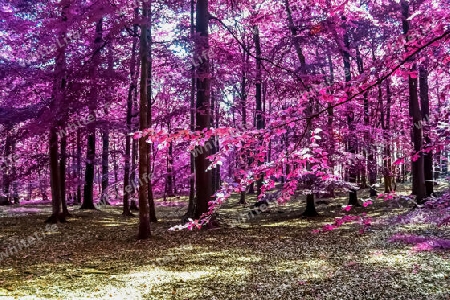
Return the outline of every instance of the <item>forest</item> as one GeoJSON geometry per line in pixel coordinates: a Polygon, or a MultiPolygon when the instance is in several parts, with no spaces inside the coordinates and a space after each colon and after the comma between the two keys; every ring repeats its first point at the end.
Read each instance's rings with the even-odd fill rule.
{"type": "Polygon", "coordinates": [[[450,299],[450,1],[443,0],[0,0],[0,299],[450,299]]]}

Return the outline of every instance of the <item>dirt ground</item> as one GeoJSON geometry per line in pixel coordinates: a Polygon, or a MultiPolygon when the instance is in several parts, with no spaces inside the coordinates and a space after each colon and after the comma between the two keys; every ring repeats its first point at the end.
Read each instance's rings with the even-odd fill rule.
{"type": "Polygon", "coordinates": [[[450,238],[449,227],[437,227],[419,221],[415,224],[391,225],[389,219],[409,212],[409,203],[395,203],[376,200],[372,206],[353,209],[349,214],[365,212],[374,219],[372,226],[363,234],[359,234],[358,225],[343,226],[329,233],[313,234],[312,230],[334,221],[334,217],[343,215],[342,206],[346,202],[345,197],[335,199],[328,205],[317,206],[320,217],[312,219],[300,218],[304,205],[301,196],[284,206],[274,207],[244,223],[234,223],[239,214],[247,212],[249,208],[238,205],[235,198],[220,211],[218,219],[221,226],[215,229],[198,231],[168,231],[169,227],[178,224],[184,211],[182,202],[177,206],[157,206],[159,222],[152,225],[152,238],[145,241],[136,241],[137,218],[123,218],[119,207],[104,207],[95,211],[82,211],[77,207],[72,207],[69,222],[50,228],[43,223],[50,213],[50,206],[0,207],[0,252],[17,245],[18,240],[36,236],[41,238],[0,261],[0,299],[239,299],[450,299],[450,253],[446,251],[433,251],[415,252],[410,245],[388,242],[389,238],[396,233],[405,233],[450,238]]]}

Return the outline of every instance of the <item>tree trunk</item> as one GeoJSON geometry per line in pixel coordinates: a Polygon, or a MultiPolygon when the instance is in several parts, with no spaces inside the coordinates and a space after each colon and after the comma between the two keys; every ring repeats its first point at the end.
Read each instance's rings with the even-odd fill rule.
{"type": "Polygon", "coordinates": [[[58,220],[64,222],[65,220],[64,215],[61,210],[61,195],[59,175],[58,168],[58,144],[57,131],[55,127],[50,129],[49,138],[49,148],[50,170],[50,181],[52,196],[52,215],[45,221],[48,223],[57,223],[58,220]]]}
{"type": "MultiPolygon", "coordinates": [[[[123,211],[122,215],[127,216],[133,216],[130,210],[130,193],[133,188],[130,184],[130,172],[131,150],[131,137],[129,134],[133,131],[132,121],[133,94],[137,87],[136,84],[137,79],[136,77],[137,73],[136,68],[136,55],[137,43],[136,39],[133,39],[130,66],[130,84],[128,92],[127,101],[126,120],[127,128],[127,132],[125,138],[125,157],[123,195],[123,211]]],[[[134,34],[137,34],[138,29],[138,25],[135,24],[133,27],[134,34]]],[[[135,18],[137,18],[139,9],[137,7],[135,10],[135,18]]]]}
{"type": "MultiPolygon", "coordinates": [[[[393,192],[394,190],[392,187],[394,182],[393,181],[392,162],[391,143],[391,139],[389,135],[390,129],[391,102],[392,94],[391,96],[389,80],[387,80],[386,83],[387,105],[386,106],[386,118],[384,119],[383,132],[385,142],[384,145],[384,154],[383,158],[384,166],[384,179],[385,193],[393,192]]],[[[381,86],[378,91],[381,93],[381,86]]]]}
{"type": "MultiPolygon", "coordinates": [[[[247,63],[249,56],[243,47],[242,67],[241,82],[241,89],[240,93],[241,103],[240,102],[241,107],[242,123],[243,130],[245,130],[247,126],[247,116],[246,105],[247,101],[246,84],[247,86],[246,69],[247,63]]],[[[246,204],[246,185],[243,190],[240,194],[240,199],[239,204],[246,204]]],[[[246,156],[245,151],[241,151],[240,160],[241,158],[241,164],[244,168],[246,164],[246,156]]],[[[244,38],[243,40],[244,44],[245,42],[244,38]]],[[[244,179],[246,178],[241,178],[244,179]]]]}
{"type": "MultiPolygon", "coordinates": [[[[306,75],[307,71],[306,60],[299,42],[297,36],[298,32],[293,20],[292,13],[290,6],[289,0],[285,0],[286,12],[287,12],[288,22],[294,46],[296,52],[297,58],[300,64],[300,70],[302,75],[306,75]]],[[[315,208],[315,203],[314,194],[310,193],[312,194],[307,194],[307,206],[303,216],[316,216],[318,215],[315,208]]],[[[311,99],[307,106],[306,114],[309,115],[313,113],[313,104],[311,99]]],[[[286,177],[289,172],[289,166],[287,163],[286,168],[286,177]]],[[[308,123],[307,128],[305,128],[306,131],[310,131],[310,123],[308,123]]],[[[287,136],[286,134],[286,144],[287,142],[287,136]]],[[[307,168],[309,169],[310,167],[308,164],[307,168]]],[[[287,144],[286,146],[286,152],[287,150],[287,144]]]]}
{"type": "MultiPolygon", "coordinates": [[[[349,133],[347,137],[347,142],[348,152],[352,154],[353,158],[355,161],[349,168],[348,174],[349,176],[348,182],[352,183],[356,183],[357,171],[356,166],[356,160],[355,156],[357,148],[357,144],[355,134],[354,113],[350,108],[347,112],[347,121],[349,133]]],[[[342,50],[343,54],[343,58],[345,75],[345,79],[347,83],[351,81],[351,75],[350,54],[348,50],[350,46],[349,37],[347,30],[345,28],[344,37],[344,44],[346,49],[342,50]]],[[[360,206],[357,197],[357,192],[354,188],[350,190],[349,195],[348,205],[360,206]]],[[[341,18],[346,21],[345,17],[341,18]]]]}
{"type": "MultiPolygon", "coordinates": [[[[204,59],[197,68],[196,85],[197,96],[196,103],[196,130],[199,131],[210,127],[210,99],[209,58],[206,54],[204,59]]],[[[209,149],[205,148],[196,158],[195,164],[196,170],[196,193],[197,203],[194,217],[199,218],[208,211],[208,203],[211,199],[212,194],[211,179],[211,172],[206,170],[208,166],[207,156],[209,156],[209,149]]],[[[208,0],[197,0],[196,7],[196,31],[199,36],[196,40],[196,53],[200,58],[200,55],[209,51],[208,34],[209,13],[208,8],[208,0]]]]}
{"type": "MultiPolygon", "coordinates": [[[[256,91],[255,95],[256,101],[256,126],[258,130],[263,129],[264,124],[263,121],[262,98],[262,61],[261,56],[262,54],[260,37],[258,25],[253,26],[253,40],[255,44],[256,54],[256,91]]],[[[261,196],[261,192],[263,180],[263,174],[259,174],[257,181],[257,197],[261,196]]],[[[262,165],[260,161],[258,161],[258,165],[262,165]]]]}
{"type": "MultiPolygon", "coordinates": [[[[50,182],[52,197],[52,215],[45,221],[48,223],[57,223],[58,219],[61,222],[65,222],[65,218],[61,211],[61,192],[60,179],[58,175],[58,138],[56,125],[60,116],[60,112],[64,99],[64,92],[66,85],[66,46],[65,43],[62,47],[58,48],[56,53],[54,77],[52,93],[52,101],[50,105],[50,109],[56,117],[56,121],[52,122],[49,131],[49,153],[50,175],[50,182]]],[[[61,16],[62,26],[61,26],[58,38],[60,40],[65,40],[67,27],[67,13],[69,9],[70,3],[68,0],[61,0],[61,16]]]]}
{"type": "MultiPolygon", "coordinates": [[[[364,124],[366,127],[364,136],[365,142],[364,140],[366,146],[363,150],[364,163],[361,174],[361,188],[366,189],[368,186],[367,177],[374,179],[373,176],[370,172],[374,172],[372,166],[367,161],[370,156],[373,161],[373,156],[371,146],[372,142],[369,130],[368,131],[369,123],[369,105],[368,92],[365,92],[363,96],[364,98],[364,124]],[[369,172],[369,176],[367,176],[367,170],[369,166],[371,167],[369,172]],[[366,166],[367,163],[367,168],[366,166]]],[[[356,57],[359,74],[364,74],[364,66],[362,58],[360,53],[359,46],[356,46],[356,57]]],[[[374,184],[369,181],[370,185],[374,184]]]]}
{"type": "Polygon", "coordinates": [[[173,189],[173,143],[171,142],[170,141],[169,146],[167,160],[167,166],[166,185],[166,189],[165,194],[166,192],[167,197],[175,197],[175,195],[173,189]]]}
{"type": "Polygon", "coordinates": [[[61,155],[59,169],[60,187],[61,191],[60,191],[62,207],[62,212],[65,218],[66,217],[70,216],[70,214],[67,207],[66,198],[66,169],[67,157],[66,153],[67,145],[67,135],[63,135],[61,138],[61,155]]]}
{"type": "MultiPolygon", "coordinates": [[[[216,175],[215,184],[216,184],[215,189],[214,187],[215,192],[219,190],[221,185],[221,170],[220,165],[217,165],[215,169],[216,170],[215,177],[216,175]]],[[[216,129],[219,128],[219,120],[220,114],[219,116],[220,110],[220,105],[218,101],[216,101],[215,125],[216,129]]],[[[219,139],[216,135],[214,145],[216,152],[219,151],[220,147],[219,143],[219,139]]]]}
{"type": "MultiPolygon", "coordinates": [[[[150,2],[149,7],[149,24],[147,34],[148,32],[148,73],[147,96],[147,102],[148,108],[147,117],[148,127],[151,128],[152,126],[152,73],[153,69],[152,58],[152,47],[153,43],[152,34],[152,8],[150,2]]],[[[150,174],[153,174],[152,165],[152,145],[147,143],[148,163],[148,171],[149,176],[148,181],[148,197],[150,217],[150,222],[157,222],[155,205],[153,192],[152,177],[150,174]]]]}
{"type": "Polygon", "coordinates": [[[3,174],[3,192],[4,196],[0,198],[0,205],[7,205],[11,204],[10,197],[10,191],[9,193],[10,188],[11,176],[10,172],[11,167],[14,160],[14,155],[11,154],[12,150],[12,146],[11,127],[10,127],[5,131],[7,132],[6,136],[4,156],[4,161],[1,166],[3,174]]]}
{"type": "MultiPolygon", "coordinates": [[[[81,209],[95,209],[94,200],[94,195],[95,150],[95,143],[96,145],[95,134],[96,129],[94,122],[90,122],[87,126],[88,135],[87,140],[86,168],[85,173],[84,199],[81,209]]],[[[94,44],[94,52],[92,62],[92,73],[94,78],[97,78],[98,71],[100,64],[100,55],[102,40],[102,25],[103,21],[101,18],[96,25],[94,44]]],[[[95,82],[91,88],[89,110],[90,116],[95,118],[95,113],[96,103],[98,100],[98,89],[95,82]]]]}
{"type": "MultiPolygon", "coordinates": [[[[147,85],[148,83],[148,42],[147,38],[148,20],[148,9],[147,4],[143,3],[143,16],[144,20],[141,26],[140,47],[141,69],[140,91],[139,112],[139,128],[141,132],[147,129],[148,111],[147,85]]],[[[139,226],[138,239],[146,239],[151,236],[150,225],[150,219],[148,197],[148,184],[140,184],[139,189],[139,226]]],[[[139,139],[139,183],[142,180],[148,180],[149,167],[148,162],[148,149],[146,141],[147,138],[145,136],[139,139]]]]}
{"type": "Polygon", "coordinates": [[[81,130],[79,127],[77,130],[77,142],[76,140],[77,145],[76,164],[77,164],[76,169],[76,202],[77,204],[81,204],[81,176],[82,178],[81,169],[81,157],[82,153],[81,148],[81,130]]]}
{"type": "Polygon", "coordinates": [[[109,174],[109,129],[105,127],[102,131],[102,168],[101,185],[102,191],[100,203],[104,205],[110,205],[109,200],[108,202],[109,174]]]}
{"type": "MultiPolygon", "coordinates": [[[[184,221],[190,218],[194,217],[196,199],[195,198],[195,157],[191,150],[190,159],[190,165],[189,188],[189,196],[188,209],[186,215],[183,217],[184,221]]],[[[191,80],[190,103],[190,129],[192,132],[195,131],[195,117],[196,105],[195,101],[196,83],[196,73],[195,66],[192,66],[191,71],[191,80]]],[[[190,15],[191,29],[190,36],[192,40],[194,38],[195,30],[194,18],[195,8],[195,1],[191,0],[191,11],[190,15]]]]}
{"type": "MultiPolygon", "coordinates": [[[[431,144],[430,134],[429,130],[430,110],[429,98],[428,93],[429,89],[428,82],[428,73],[426,65],[421,65],[419,69],[420,96],[421,104],[421,108],[422,126],[424,134],[424,141],[427,145],[431,144]]],[[[426,197],[432,196],[434,187],[433,177],[433,154],[431,151],[423,154],[424,158],[424,173],[425,181],[426,197]]]]}
{"type": "MultiPolygon", "coordinates": [[[[414,126],[414,124],[421,124],[422,117],[419,104],[417,86],[417,77],[413,78],[410,74],[409,79],[409,111],[412,118],[412,141],[414,145],[414,151],[419,154],[417,160],[412,162],[412,177],[413,193],[416,195],[417,203],[422,204],[426,196],[423,155],[419,152],[422,148],[422,130],[421,126],[414,126]]],[[[403,27],[403,31],[406,37],[406,40],[409,40],[408,36],[409,28],[409,3],[404,0],[402,0],[401,5],[403,18],[402,23],[403,27]]],[[[414,62],[411,72],[416,73],[418,68],[414,62]]]]}

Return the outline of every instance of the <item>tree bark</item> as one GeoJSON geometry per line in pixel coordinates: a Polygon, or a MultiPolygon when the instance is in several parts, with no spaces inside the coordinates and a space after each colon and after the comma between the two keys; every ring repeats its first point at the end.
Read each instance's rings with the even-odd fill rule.
{"type": "Polygon", "coordinates": [[[14,156],[12,153],[12,145],[11,126],[6,131],[6,135],[4,155],[4,161],[1,166],[3,174],[3,192],[4,196],[0,198],[0,205],[10,205],[11,203],[10,194],[9,189],[10,191],[11,173],[11,166],[14,160],[14,156]]]}
{"type": "MultiPolygon", "coordinates": [[[[184,221],[190,218],[194,217],[196,199],[195,198],[195,156],[191,151],[190,158],[190,165],[189,188],[189,196],[188,209],[186,215],[183,217],[184,221]]],[[[190,129],[193,133],[196,127],[195,122],[196,102],[195,104],[196,90],[196,72],[194,64],[191,69],[191,80],[190,103],[190,129]]],[[[190,36],[193,40],[195,32],[194,16],[195,10],[195,1],[191,0],[190,4],[191,8],[190,18],[191,28],[190,36]]]]}
{"type": "MultiPolygon", "coordinates": [[[[347,142],[348,152],[352,154],[354,160],[357,152],[357,148],[356,139],[354,134],[355,130],[354,117],[354,113],[351,109],[347,113],[347,121],[349,133],[347,137],[347,142]]],[[[350,54],[348,50],[350,46],[349,36],[346,28],[345,30],[343,38],[344,38],[344,44],[346,48],[342,51],[343,53],[343,58],[345,75],[345,79],[348,84],[351,80],[351,75],[350,54]]],[[[350,189],[349,196],[348,205],[360,206],[357,196],[357,191],[354,189],[350,189]]],[[[350,183],[356,183],[357,171],[356,165],[356,161],[355,161],[353,165],[349,166],[349,179],[348,179],[350,183]]],[[[345,17],[342,17],[343,21],[347,21],[345,17]]]]}
{"type": "Polygon", "coordinates": [[[105,127],[102,131],[102,173],[101,186],[102,190],[101,199],[101,204],[106,205],[110,205],[109,200],[108,202],[109,174],[109,129],[105,127]]]}
{"type": "Polygon", "coordinates": [[[66,170],[67,156],[66,152],[67,148],[67,135],[63,135],[61,138],[61,153],[59,169],[60,187],[60,191],[62,207],[62,212],[65,218],[71,215],[68,210],[66,200],[66,170]]]}
{"type": "MultiPolygon", "coordinates": [[[[255,95],[256,103],[256,125],[257,129],[263,129],[264,125],[263,121],[262,98],[262,63],[261,54],[262,56],[261,43],[258,25],[253,26],[253,40],[255,45],[256,55],[256,91],[255,95]]],[[[257,197],[261,196],[261,192],[263,180],[263,174],[260,174],[257,180],[257,197]]],[[[262,165],[260,161],[258,161],[258,165],[262,165]]]]}
{"type": "MultiPolygon", "coordinates": [[[[148,15],[149,23],[147,32],[148,44],[148,73],[147,96],[147,103],[148,107],[147,118],[148,127],[151,128],[152,126],[152,78],[153,65],[152,48],[153,44],[152,33],[152,12],[151,1],[149,5],[148,15]]],[[[147,143],[148,165],[148,196],[150,219],[151,222],[157,222],[156,211],[153,192],[152,177],[153,172],[152,165],[152,145],[147,143]]]]}
{"type": "MultiPolygon", "coordinates": [[[[123,211],[122,215],[127,216],[133,216],[130,209],[130,192],[132,188],[130,184],[130,172],[131,150],[131,137],[129,134],[133,131],[132,122],[133,92],[137,89],[136,82],[137,81],[136,74],[137,74],[136,67],[136,55],[137,43],[136,39],[133,39],[130,66],[130,84],[128,92],[127,101],[126,120],[127,128],[127,132],[125,138],[125,157],[123,195],[123,211]]],[[[136,23],[133,27],[133,32],[136,36],[138,30],[138,26],[136,23]]],[[[137,19],[139,9],[137,7],[135,10],[135,16],[137,19]]]]}
{"type": "MultiPolygon", "coordinates": [[[[66,85],[66,46],[64,43],[63,47],[58,48],[56,53],[54,77],[52,93],[52,101],[49,107],[56,117],[55,121],[51,123],[49,131],[49,153],[50,175],[50,182],[52,197],[52,215],[45,221],[48,223],[57,223],[58,219],[61,222],[65,222],[65,218],[61,210],[61,190],[58,163],[58,142],[57,125],[59,122],[60,112],[64,99],[64,92],[66,85]]],[[[68,0],[63,0],[61,3],[61,26],[58,39],[63,41],[66,37],[67,25],[67,13],[69,9],[70,3],[68,0]]]]}
{"type": "MultiPolygon", "coordinates": [[[[84,198],[81,209],[95,209],[94,200],[94,191],[95,153],[95,146],[96,142],[95,135],[96,128],[94,122],[90,122],[87,126],[88,135],[87,140],[86,166],[85,173],[84,198]]],[[[94,44],[94,52],[92,62],[92,74],[93,78],[97,79],[98,70],[100,65],[100,55],[102,39],[102,25],[103,21],[102,18],[96,24],[94,44]]],[[[95,118],[95,113],[96,103],[98,100],[98,89],[96,83],[94,83],[91,88],[89,110],[90,118],[95,118]]]]}
{"type": "MultiPolygon", "coordinates": [[[[147,20],[148,16],[148,9],[147,4],[143,3],[143,16],[144,20],[141,25],[140,48],[141,71],[140,90],[139,113],[139,127],[141,132],[147,129],[148,111],[147,87],[148,81],[148,45],[147,34],[148,24],[147,20]]],[[[150,225],[150,219],[148,197],[148,184],[140,184],[139,189],[139,224],[138,239],[146,239],[151,236],[150,225]]],[[[148,147],[146,142],[146,138],[145,136],[139,139],[139,183],[142,180],[148,180],[149,169],[148,160],[148,147]]]]}
{"type": "Polygon", "coordinates": [[[82,193],[81,192],[81,176],[82,178],[81,170],[82,172],[81,165],[81,158],[82,154],[81,147],[81,129],[77,129],[77,139],[76,143],[77,143],[76,149],[77,147],[76,162],[77,166],[76,167],[76,202],[77,204],[81,204],[82,193]]]}
{"type": "MultiPolygon", "coordinates": [[[[412,118],[412,141],[414,145],[413,150],[417,153],[418,159],[412,162],[412,178],[413,192],[416,196],[417,203],[422,204],[426,196],[424,169],[424,161],[422,153],[418,152],[422,150],[422,130],[421,126],[416,126],[413,124],[421,124],[422,117],[419,104],[417,86],[417,77],[414,78],[409,74],[409,111],[412,118]]],[[[409,28],[409,3],[404,0],[402,0],[401,4],[403,19],[402,21],[403,29],[407,41],[409,40],[408,36],[409,28]]],[[[414,62],[411,72],[416,73],[418,68],[414,62]]]]}
{"type": "MultiPolygon", "coordinates": [[[[424,136],[424,141],[427,145],[431,144],[430,134],[429,130],[430,110],[429,98],[428,93],[429,93],[428,78],[428,71],[426,65],[421,65],[419,68],[419,76],[420,92],[422,125],[424,136]]],[[[433,154],[431,151],[423,154],[424,158],[424,172],[425,182],[426,196],[428,197],[432,195],[434,191],[433,160],[433,154]]]]}
{"type": "MultiPolygon", "coordinates": [[[[240,93],[241,102],[240,104],[241,108],[242,126],[244,131],[247,126],[247,112],[246,108],[247,102],[247,95],[246,90],[247,82],[246,73],[247,75],[246,69],[247,63],[249,59],[249,56],[245,49],[242,49],[242,67],[241,80],[240,93]]],[[[240,199],[239,204],[246,204],[246,185],[245,188],[240,194],[240,199]]],[[[247,160],[245,151],[241,151],[240,159],[242,167],[245,167],[247,160]]],[[[243,39],[243,43],[245,43],[245,39],[243,39]]]]}
{"type": "MultiPolygon", "coordinates": [[[[196,130],[199,131],[210,127],[210,84],[209,57],[206,55],[205,59],[201,62],[197,68],[196,85],[197,96],[196,97],[196,130]]],[[[209,156],[209,148],[204,148],[202,152],[196,158],[195,164],[196,170],[196,193],[197,203],[194,217],[199,218],[208,211],[208,203],[211,199],[212,194],[211,179],[211,172],[206,170],[208,166],[207,156],[209,156]]],[[[209,51],[208,34],[209,13],[208,8],[208,0],[197,0],[196,7],[196,31],[199,36],[196,39],[196,53],[198,56],[209,51]]]]}

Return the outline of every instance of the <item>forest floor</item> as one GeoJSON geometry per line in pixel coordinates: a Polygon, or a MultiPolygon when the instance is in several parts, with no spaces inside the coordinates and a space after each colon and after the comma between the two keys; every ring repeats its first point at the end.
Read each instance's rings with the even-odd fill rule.
{"type": "MultiPolygon", "coordinates": [[[[413,246],[389,241],[394,234],[403,233],[431,236],[450,239],[450,233],[447,226],[439,227],[422,222],[420,217],[414,223],[392,225],[391,219],[411,212],[410,205],[375,200],[372,206],[352,209],[348,214],[363,211],[375,219],[370,228],[362,235],[357,224],[345,225],[327,233],[313,234],[313,230],[333,222],[335,217],[344,215],[342,207],[346,200],[344,195],[328,205],[317,206],[320,217],[312,219],[300,218],[305,204],[301,201],[294,201],[264,213],[236,226],[229,226],[236,217],[249,209],[236,204],[237,199],[233,199],[220,211],[219,222],[223,225],[218,228],[198,231],[167,231],[170,226],[178,224],[184,211],[175,201],[173,206],[157,206],[160,221],[152,226],[152,238],[144,241],[136,241],[137,218],[123,218],[119,207],[104,207],[95,211],[82,211],[76,207],[71,207],[72,218],[52,230],[45,227],[44,221],[50,214],[50,206],[0,207],[0,252],[17,244],[17,240],[38,234],[41,240],[0,261],[0,299],[218,299],[450,299],[450,252],[442,250],[428,251],[415,251],[413,246]]],[[[419,210],[426,215],[434,211],[419,210]]]]}

